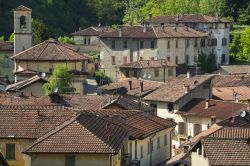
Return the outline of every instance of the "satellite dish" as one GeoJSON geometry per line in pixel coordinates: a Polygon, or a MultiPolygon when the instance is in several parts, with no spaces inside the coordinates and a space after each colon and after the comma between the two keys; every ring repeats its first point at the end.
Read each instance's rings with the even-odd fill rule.
{"type": "Polygon", "coordinates": [[[190,135],[187,137],[188,141],[192,141],[192,136],[190,135]]]}
{"type": "Polygon", "coordinates": [[[46,73],[44,71],[41,75],[43,78],[46,77],[46,73]]]}
{"type": "Polygon", "coordinates": [[[247,112],[245,110],[241,110],[243,111],[240,111],[240,117],[244,118],[245,116],[246,118],[247,112]]]}
{"type": "Polygon", "coordinates": [[[143,73],[143,75],[144,80],[147,76],[146,72],[144,75],[143,73]]]}
{"type": "Polygon", "coordinates": [[[146,78],[150,79],[151,78],[151,74],[148,74],[148,77],[146,78]]]}

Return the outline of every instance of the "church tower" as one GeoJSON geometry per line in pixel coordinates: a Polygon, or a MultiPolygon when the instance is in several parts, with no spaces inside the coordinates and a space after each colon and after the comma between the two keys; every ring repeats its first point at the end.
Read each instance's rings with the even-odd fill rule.
{"type": "Polygon", "coordinates": [[[14,9],[14,55],[18,54],[20,52],[32,47],[32,33],[31,20],[32,22],[31,14],[32,10],[22,5],[14,9]]]}

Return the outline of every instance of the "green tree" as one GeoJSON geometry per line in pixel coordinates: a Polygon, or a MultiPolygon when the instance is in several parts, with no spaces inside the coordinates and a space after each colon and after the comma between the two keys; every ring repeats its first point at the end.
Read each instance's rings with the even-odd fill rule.
{"type": "Polygon", "coordinates": [[[140,11],[140,8],[144,6],[146,4],[147,0],[128,0],[124,2],[125,10],[124,15],[123,22],[128,24],[130,25],[134,25],[142,22],[144,18],[144,17],[140,11]]]}
{"type": "Polygon", "coordinates": [[[206,55],[203,51],[201,51],[198,56],[198,66],[201,67],[204,71],[209,72],[213,72],[216,68],[216,56],[212,50],[209,54],[210,55],[206,55]]]}
{"type": "Polygon", "coordinates": [[[33,20],[32,21],[32,44],[35,45],[36,45],[48,39],[49,37],[48,29],[46,25],[42,22],[36,19],[35,19],[33,20]]]}
{"type": "Polygon", "coordinates": [[[61,37],[61,35],[58,39],[60,42],[74,45],[76,44],[74,40],[72,40],[74,39],[66,36],[61,37]]]}
{"type": "Polygon", "coordinates": [[[49,82],[45,84],[44,83],[43,89],[44,87],[45,93],[46,95],[50,95],[54,93],[57,88],[57,90],[59,95],[61,94],[65,94],[72,93],[76,90],[75,89],[72,85],[73,79],[74,81],[74,76],[71,74],[69,72],[67,67],[63,65],[56,67],[53,72],[52,76],[49,78],[49,82]]]}
{"type": "Polygon", "coordinates": [[[8,41],[14,42],[14,33],[10,33],[12,34],[8,37],[8,41]]]}
{"type": "Polygon", "coordinates": [[[96,71],[95,73],[95,77],[96,81],[99,86],[106,84],[108,84],[110,81],[109,77],[103,72],[101,71],[96,71]]]}
{"type": "Polygon", "coordinates": [[[241,37],[240,33],[234,33],[233,35],[232,42],[229,47],[230,49],[230,62],[235,62],[239,59],[237,58],[242,56],[241,40],[240,42],[241,39],[241,37]]]}
{"type": "Polygon", "coordinates": [[[4,41],[4,36],[0,36],[0,41],[4,41]]]}
{"type": "Polygon", "coordinates": [[[240,45],[242,49],[242,55],[243,56],[239,57],[241,61],[242,60],[246,62],[250,62],[250,28],[247,28],[241,35],[241,40],[240,38],[241,43],[240,45]]]}

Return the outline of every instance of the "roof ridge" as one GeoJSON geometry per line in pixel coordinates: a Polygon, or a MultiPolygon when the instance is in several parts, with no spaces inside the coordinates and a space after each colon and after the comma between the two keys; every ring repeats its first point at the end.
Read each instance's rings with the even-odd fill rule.
{"type": "MultiPolygon", "coordinates": [[[[60,50],[62,49],[58,47],[61,46],[61,45],[58,46],[56,43],[55,46],[60,52],[62,52],[63,55],[69,59],[70,59],[70,57],[67,53],[65,56],[64,51],[60,50]]],[[[62,47],[63,47],[64,46],[62,46],[62,47]]]]}

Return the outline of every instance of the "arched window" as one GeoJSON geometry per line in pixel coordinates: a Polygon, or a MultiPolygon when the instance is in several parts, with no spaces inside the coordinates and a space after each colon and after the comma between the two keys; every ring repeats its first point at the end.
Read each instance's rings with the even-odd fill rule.
{"type": "Polygon", "coordinates": [[[26,17],[25,16],[21,16],[20,19],[20,29],[25,29],[26,27],[26,17]]]}

